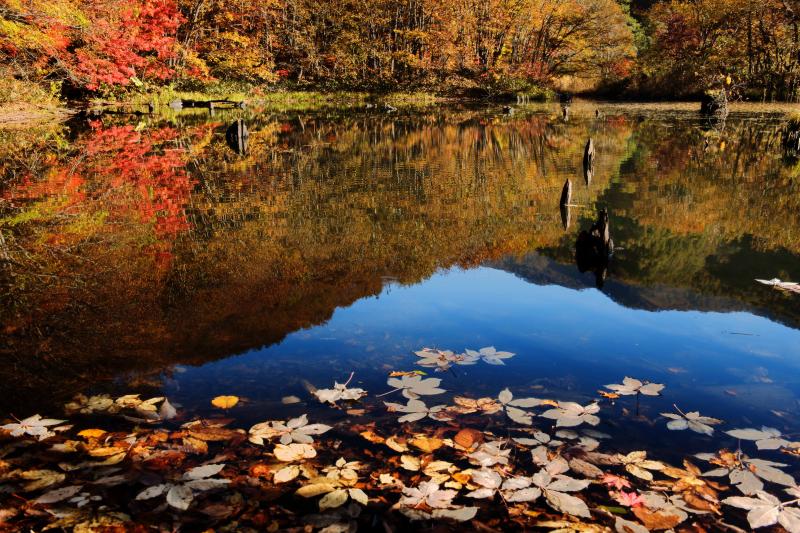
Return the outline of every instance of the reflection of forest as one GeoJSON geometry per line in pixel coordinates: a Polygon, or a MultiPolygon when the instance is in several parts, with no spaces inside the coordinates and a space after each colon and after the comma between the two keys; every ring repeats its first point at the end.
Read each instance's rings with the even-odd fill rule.
{"type": "MultiPolygon", "coordinates": [[[[442,267],[474,265],[539,251],[568,264],[576,231],[592,217],[595,204],[609,205],[617,240],[626,249],[615,261],[612,277],[632,288],[662,286],[729,298],[739,308],[765,309],[782,320],[796,324],[798,311],[773,293],[751,285],[752,274],[789,277],[800,252],[800,198],[794,168],[780,159],[778,121],[729,120],[723,131],[703,131],[698,121],[612,116],[597,121],[577,117],[565,125],[546,113],[505,117],[482,111],[455,110],[446,114],[421,113],[410,116],[250,116],[250,152],[245,158],[232,153],[224,143],[225,122],[208,123],[198,118],[134,124],[103,120],[77,130],[29,131],[0,142],[2,258],[4,291],[2,312],[4,371],[27,374],[19,394],[52,385],[56,374],[65,393],[75,385],[127,369],[150,369],[172,362],[200,362],[279,341],[288,333],[326,321],[335,308],[380,291],[386,277],[416,283],[442,267]],[[565,177],[574,179],[578,208],[565,235],[556,203],[565,177]],[[589,134],[595,139],[598,155],[592,187],[586,190],[580,170],[582,149],[589,134]],[[23,153],[7,146],[18,142],[25,135],[23,153]]],[[[669,302],[668,307],[691,308],[691,303],[669,302]]]]}

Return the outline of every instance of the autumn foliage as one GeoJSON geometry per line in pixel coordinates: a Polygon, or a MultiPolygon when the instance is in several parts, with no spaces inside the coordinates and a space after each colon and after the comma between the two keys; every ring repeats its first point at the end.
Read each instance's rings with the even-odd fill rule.
{"type": "Polygon", "coordinates": [[[734,95],[763,99],[795,99],[800,89],[800,10],[794,2],[735,0],[476,0],[409,0],[405,2],[374,0],[5,0],[0,8],[0,74],[7,79],[35,82],[41,87],[75,97],[152,90],[164,85],[195,90],[210,82],[228,82],[273,88],[382,90],[400,88],[475,95],[531,93],[542,88],[571,91],[610,89],[616,94],[669,97],[688,96],[723,85],[734,95]]]}

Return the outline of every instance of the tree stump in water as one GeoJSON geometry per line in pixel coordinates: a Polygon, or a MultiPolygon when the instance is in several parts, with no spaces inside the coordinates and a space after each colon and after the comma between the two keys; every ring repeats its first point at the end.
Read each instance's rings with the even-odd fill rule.
{"type": "Polygon", "coordinates": [[[597,288],[602,288],[608,273],[609,260],[614,248],[613,241],[610,234],[610,225],[607,210],[603,209],[599,211],[597,219],[589,229],[581,231],[576,241],[575,260],[580,273],[591,271],[595,273],[597,288]]]}
{"type": "Polygon", "coordinates": [[[560,200],[560,206],[567,206],[570,204],[572,195],[572,187],[571,180],[567,179],[562,189],[562,192],[560,200]]]}
{"type": "Polygon", "coordinates": [[[585,147],[583,161],[583,166],[585,182],[587,187],[590,185],[594,172],[594,167],[595,151],[593,139],[589,138],[585,147]]]}
{"type": "Polygon", "coordinates": [[[238,119],[230,125],[226,131],[226,141],[230,148],[239,155],[246,155],[248,148],[249,133],[243,119],[238,119]]]}
{"type": "Polygon", "coordinates": [[[783,134],[783,148],[785,156],[791,158],[798,158],[800,155],[800,116],[796,115],[791,118],[786,127],[783,134]]]}
{"type": "Polygon", "coordinates": [[[708,90],[704,92],[701,98],[701,113],[706,115],[723,116],[727,116],[728,112],[728,104],[726,92],[723,88],[718,90],[708,90]]]}

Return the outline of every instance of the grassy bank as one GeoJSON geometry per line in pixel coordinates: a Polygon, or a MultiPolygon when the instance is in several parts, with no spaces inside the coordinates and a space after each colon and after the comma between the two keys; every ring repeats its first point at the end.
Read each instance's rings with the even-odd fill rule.
{"type": "MultiPolygon", "coordinates": [[[[188,88],[174,86],[162,87],[136,92],[122,93],[116,96],[67,101],[60,96],[60,88],[55,85],[48,89],[36,84],[11,79],[0,83],[0,128],[37,121],[64,120],[81,108],[104,109],[117,109],[124,108],[146,113],[148,105],[153,105],[157,109],[165,109],[175,100],[190,101],[225,100],[233,102],[246,102],[248,106],[271,110],[288,111],[307,111],[324,108],[375,105],[388,105],[399,109],[421,107],[449,102],[516,101],[516,95],[509,93],[503,95],[463,94],[450,93],[442,94],[431,91],[411,91],[403,90],[382,92],[309,90],[297,88],[284,88],[236,83],[217,83],[188,88]]],[[[554,99],[554,92],[539,88],[521,92],[531,101],[547,101],[554,99]]]]}

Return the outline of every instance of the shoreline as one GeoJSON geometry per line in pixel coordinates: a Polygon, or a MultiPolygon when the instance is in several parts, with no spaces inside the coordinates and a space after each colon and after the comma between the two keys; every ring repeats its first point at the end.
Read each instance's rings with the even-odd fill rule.
{"type": "MultiPolygon", "coordinates": [[[[445,104],[482,105],[542,105],[559,103],[553,98],[531,100],[525,103],[519,103],[507,98],[483,98],[471,96],[443,96],[425,92],[405,92],[383,93],[354,92],[288,91],[260,94],[250,92],[225,92],[221,91],[195,92],[163,91],[158,93],[138,95],[122,100],[92,100],[64,102],[60,105],[28,103],[16,103],[9,105],[0,105],[0,128],[5,129],[19,128],[42,123],[63,122],[82,112],[93,111],[100,113],[127,108],[134,109],[131,114],[158,115],[160,111],[153,113],[139,111],[152,103],[159,110],[170,109],[170,103],[176,100],[199,102],[222,100],[233,103],[244,103],[247,108],[259,108],[287,111],[308,111],[334,106],[350,107],[359,106],[388,106],[393,109],[414,108],[445,104]]],[[[613,99],[603,95],[576,95],[573,107],[578,108],[583,104],[590,103],[607,107],[625,107],[645,110],[655,108],[683,108],[688,111],[699,105],[697,100],[613,99]]],[[[766,112],[800,112],[800,103],[790,102],[758,102],[738,101],[730,103],[730,110],[762,110],[766,112]]]]}

